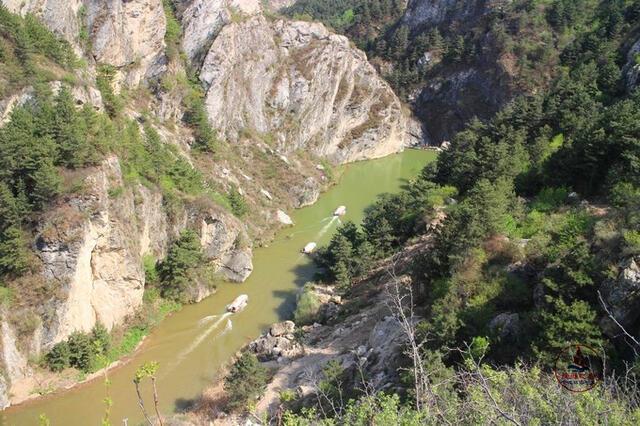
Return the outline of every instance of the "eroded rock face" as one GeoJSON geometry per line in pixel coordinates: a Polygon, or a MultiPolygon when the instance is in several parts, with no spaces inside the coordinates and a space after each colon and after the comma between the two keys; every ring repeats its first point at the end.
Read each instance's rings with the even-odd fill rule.
{"type": "MultiPolygon", "coordinates": [[[[55,317],[46,329],[44,345],[49,346],[64,339],[76,330],[89,331],[98,320],[108,328],[120,322],[141,304],[144,287],[144,274],[141,257],[142,253],[141,244],[150,237],[144,237],[148,225],[137,221],[133,192],[128,191],[116,197],[109,197],[109,188],[122,186],[120,166],[115,157],[106,160],[103,165],[85,179],[86,192],[81,196],[66,200],[58,207],[50,211],[40,227],[36,243],[37,254],[43,262],[43,273],[46,278],[59,282],[63,289],[63,297],[55,302],[55,317]]],[[[154,234],[152,238],[167,239],[166,227],[161,233],[154,234]]],[[[143,204],[143,211],[159,210],[159,206],[154,207],[143,204]]],[[[146,200],[151,202],[160,200],[146,200]]]]}
{"type": "Polygon", "coordinates": [[[321,24],[280,20],[270,22],[260,15],[224,27],[214,41],[202,67],[200,78],[207,90],[206,104],[212,124],[230,139],[236,139],[244,128],[272,134],[280,152],[286,153],[299,149],[305,149],[338,162],[344,162],[381,156],[401,150],[407,141],[406,122],[398,100],[388,85],[379,77],[362,52],[352,47],[345,37],[332,34],[321,24]]]}
{"type": "Polygon", "coordinates": [[[78,51],[78,39],[80,32],[81,24],[79,20],[79,13],[83,4],[83,0],[67,0],[63,2],[59,0],[2,0],[2,3],[11,11],[23,15],[30,13],[35,15],[41,19],[47,26],[53,32],[69,41],[78,51]]]}
{"type": "Polygon", "coordinates": [[[251,16],[261,12],[262,8],[260,0],[188,0],[182,2],[181,8],[185,9],[180,13],[183,29],[183,37],[182,46],[187,57],[192,63],[204,57],[214,38],[226,24],[230,23],[233,15],[251,16]]]}
{"type": "Polygon", "coordinates": [[[498,337],[505,342],[515,342],[519,339],[522,329],[520,318],[518,313],[501,313],[493,318],[489,323],[489,329],[493,335],[498,337]]]}
{"type": "Polygon", "coordinates": [[[149,78],[159,75],[162,70],[165,44],[164,37],[166,30],[166,21],[162,4],[162,0],[134,0],[126,1],[116,0],[98,1],[94,0],[87,3],[87,23],[90,33],[92,55],[98,63],[109,64],[118,68],[130,67],[127,71],[127,84],[136,86],[143,78],[149,78]]]}
{"type": "Polygon", "coordinates": [[[164,70],[164,37],[166,30],[166,20],[161,0],[65,0],[1,0],[11,11],[23,14],[32,13],[39,17],[47,27],[69,41],[79,55],[84,54],[80,41],[81,30],[86,32],[89,38],[90,51],[88,55],[99,64],[108,64],[120,69],[123,84],[135,86],[145,79],[158,76],[164,70]]]}
{"type": "MultiPolygon", "coordinates": [[[[170,243],[184,227],[189,226],[199,231],[205,257],[225,274],[227,269],[234,271],[230,279],[242,281],[251,273],[251,249],[239,247],[239,241],[248,241],[243,225],[226,212],[214,207],[195,214],[183,213],[184,220],[170,221],[164,209],[162,195],[143,186],[113,192],[124,185],[118,159],[112,156],[85,179],[86,189],[82,195],[62,201],[59,206],[49,212],[40,227],[36,243],[36,252],[42,261],[44,278],[59,282],[63,290],[63,296],[53,302],[55,315],[50,324],[45,325],[42,345],[46,347],[64,339],[75,330],[89,331],[97,321],[109,328],[121,322],[141,305],[144,288],[144,271],[142,267],[142,256],[148,253],[159,259],[165,255],[170,243]]],[[[199,300],[211,293],[209,289],[195,289],[199,300]]]]}

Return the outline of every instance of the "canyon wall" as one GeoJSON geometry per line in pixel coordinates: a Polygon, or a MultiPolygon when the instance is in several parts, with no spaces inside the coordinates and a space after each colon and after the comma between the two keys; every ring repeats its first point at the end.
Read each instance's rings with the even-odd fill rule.
{"type": "MultiPolygon", "coordinates": [[[[408,134],[409,120],[395,94],[367,61],[365,54],[320,24],[265,18],[258,0],[184,0],[174,2],[182,31],[181,43],[186,63],[166,54],[167,17],[161,0],[2,0],[3,4],[14,13],[35,15],[51,30],[68,41],[86,65],[77,71],[79,84],[71,89],[78,106],[88,103],[101,112],[104,106],[94,78],[103,65],[115,70],[114,89],[132,92],[144,86],[151,100],[129,98],[123,114],[140,122],[145,119],[136,108],[144,108],[152,117],[164,143],[171,143],[221,191],[239,190],[255,211],[243,222],[219,205],[190,202],[178,211],[170,211],[159,188],[124,181],[120,158],[111,154],[98,166],[72,172],[80,189],[59,197],[34,220],[32,250],[40,272],[28,278],[39,283],[39,293],[26,297],[0,312],[0,408],[11,404],[11,388],[34,373],[30,362],[75,331],[89,331],[98,321],[109,328],[125,323],[142,306],[145,281],[144,256],[162,259],[171,243],[186,227],[197,231],[205,255],[217,273],[232,281],[244,281],[251,272],[251,241],[279,225],[277,212],[314,203],[327,178],[317,162],[325,157],[334,164],[382,156],[402,150],[415,137],[408,134]],[[193,68],[204,89],[209,121],[235,156],[212,158],[204,164],[191,158],[192,131],[181,120],[185,112],[181,93],[157,90],[157,81],[185,76],[187,67],[193,68]],[[286,181],[264,177],[275,166],[286,171],[286,181]]],[[[34,89],[28,86],[0,101],[2,125],[10,119],[11,109],[32,99],[34,89]]],[[[211,289],[195,284],[189,295],[195,302],[210,294],[211,289]]]]}

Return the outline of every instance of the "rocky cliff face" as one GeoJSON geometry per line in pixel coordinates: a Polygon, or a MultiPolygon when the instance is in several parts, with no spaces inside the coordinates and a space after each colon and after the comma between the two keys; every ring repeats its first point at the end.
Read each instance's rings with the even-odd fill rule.
{"type": "Polygon", "coordinates": [[[251,16],[260,13],[262,9],[261,4],[258,0],[188,0],[180,2],[181,10],[181,18],[184,31],[182,45],[185,53],[192,63],[203,58],[215,37],[225,25],[231,22],[233,14],[251,16]]]}
{"type": "Polygon", "coordinates": [[[260,15],[241,22],[226,25],[214,41],[201,68],[200,77],[207,91],[206,104],[210,119],[216,128],[233,141],[243,132],[252,131],[268,135],[275,141],[277,148],[285,153],[301,149],[342,162],[382,156],[402,149],[407,144],[406,123],[400,103],[388,85],[380,78],[363,53],[353,48],[345,37],[332,34],[321,24],[278,20],[272,22],[260,15]]]}
{"type": "MultiPolygon", "coordinates": [[[[183,31],[182,48],[206,90],[206,104],[211,122],[230,142],[216,160],[195,159],[189,151],[191,131],[183,125],[182,93],[167,92],[149,93],[150,100],[135,99],[124,110],[130,118],[143,120],[134,108],[142,106],[151,113],[165,142],[176,144],[183,155],[222,191],[238,188],[252,208],[252,223],[243,223],[219,206],[190,204],[170,214],[158,189],[124,183],[118,157],[108,157],[100,166],[73,172],[82,189],[58,199],[35,223],[34,253],[41,272],[30,278],[40,281],[43,294],[37,296],[38,303],[26,303],[0,314],[0,359],[5,374],[0,374],[0,407],[7,406],[11,387],[31,374],[28,358],[39,355],[77,330],[88,331],[99,321],[109,328],[122,323],[141,306],[145,280],[142,258],[146,255],[163,258],[171,241],[186,227],[198,231],[205,256],[219,273],[231,281],[244,281],[252,271],[250,237],[259,237],[278,221],[278,210],[304,206],[315,201],[327,177],[317,166],[318,156],[341,162],[377,157],[401,150],[406,145],[408,121],[395,94],[370,66],[364,54],[350,45],[346,38],[332,34],[320,24],[266,19],[259,0],[184,0],[175,2],[183,31]],[[25,333],[15,318],[26,312],[34,325],[25,333]],[[286,170],[285,182],[266,177],[275,169],[286,170]]],[[[93,76],[100,65],[111,65],[116,71],[115,87],[134,89],[159,77],[185,75],[180,61],[167,62],[165,47],[166,18],[161,0],[1,0],[12,12],[37,15],[48,27],[67,40],[88,63],[88,73],[82,73],[82,86],[71,88],[78,105],[89,104],[99,111],[104,107],[93,76]]],[[[32,99],[34,90],[28,87],[0,102],[0,126],[8,120],[12,109],[32,99]]],[[[196,302],[209,294],[210,289],[195,285],[191,294],[196,302]]],[[[50,86],[55,93],[61,84],[55,83],[50,86]]]]}
{"type": "Polygon", "coordinates": [[[401,23],[408,26],[412,32],[413,31],[427,27],[431,27],[439,25],[447,21],[466,19],[484,13],[485,3],[492,3],[493,0],[410,0],[407,5],[404,15],[401,20],[401,23]]]}
{"type": "Polygon", "coordinates": [[[638,59],[640,54],[640,38],[638,38],[633,44],[627,53],[627,61],[622,71],[623,72],[625,84],[628,92],[631,92],[638,85],[638,81],[640,76],[640,63],[638,59]]]}
{"type": "MultiPolygon", "coordinates": [[[[482,43],[482,53],[472,60],[444,67],[429,75],[428,83],[412,94],[411,99],[414,103],[417,115],[422,119],[427,131],[427,138],[431,143],[438,144],[451,138],[464,124],[474,117],[488,118],[513,97],[516,92],[513,86],[513,69],[510,59],[497,54],[496,42],[488,32],[482,43]]],[[[407,26],[412,35],[427,32],[434,28],[439,28],[441,32],[454,31],[460,28],[472,28],[491,13],[498,13],[510,0],[410,0],[399,24],[407,26]]],[[[434,52],[425,52],[418,62],[423,69],[432,65],[435,56],[434,52]]]]}
{"type": "Polygon", "coordinates": [[[119,71],[119,79],[127,86],[136,86],[146,78],[152,78],[162,73],[166,61],[164,57],[166,23],[162,0],[72,0],[68,1],[52,0],[2,0],[9,10],[23,15],[29,13],[36,15],[53,31],[70,42],[78,54],[87,56],[91,63],[111,65],[119,71]]]}
{"type": "Polygon", "coordinates": [[[619,266],[620,272],[617,278],[605,281],[601,286],[600,290],[603,298],[613,318],[607,316],[603,317],[600,324],[607,334],[611,337],[618,337],[621,333],[620,325],[633,334],[638,333],[634,327],[639,317],[638,306],[640,302],[640,257],[632,257],[622,262],[619,266]]]}
{"type": "MultiPolygon", "coordinates": [[[[84,188],[82,194],[62,199],[47,213],[40,223],[35,244],[35,252],[41,261],[43,278],[57,289],[54,296],[35,308],[37,316],[41,319],[32,335],[28,337],[30,345],[20,348],[7,313],[2,314],[0,339],[5,367],[10,383],[14,384],[29,374],[27,358],[32,355],[36,356],[76,331],[89,331],[98,321],[109,329],[120,324],[142,304],[145,280],[141,257],[148,254],[156,258],[163,258],[169,244],[183,228],[189,227],[199,232],[204,254],[221,274],[231,281],[244,281],[252,271],[251,254],[244,225],[220,208],[188,208],[170,217],[164,208],[162,194],[141,185],[131,188],[124,188],[118,158],[110,157],[100,166],[87,171],[82,181],[84,188]]],[[[195,302],[211,294],[211,289],[196,285],[189,291],[195,302]]]]}

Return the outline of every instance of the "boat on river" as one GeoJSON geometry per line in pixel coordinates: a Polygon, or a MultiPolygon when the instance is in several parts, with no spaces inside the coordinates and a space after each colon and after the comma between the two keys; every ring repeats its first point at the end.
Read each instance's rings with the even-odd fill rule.
{"type": "Polygon", "coordinates": [[[307,244],[306,244],[302,250],[302,253],[306,254],[310,254],[313,253],[317,245],[315,242],[311,242],[307,244]]]}
{"type": "Polygon", "coordinates": [[[346,213],[346,206],[342,205],[338,207],[337,207],[333,214],[335,216],[344,216],[346,213]]]}
{"type": "Polygon", "coordinates": [[[246,306],[248,302],[248,295],[244,294],[242,294],[237,297],[233,302],[226,306],[227,311],[232,313],[236,313],[244,309],[246,306]]]}

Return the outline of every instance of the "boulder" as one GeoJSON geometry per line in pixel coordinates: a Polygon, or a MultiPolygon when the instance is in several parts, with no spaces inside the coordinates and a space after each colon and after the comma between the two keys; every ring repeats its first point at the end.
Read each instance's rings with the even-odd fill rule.
{"type": "Polygon", "coordinates": [[[283,322],[273,324],[270,329],[270,334],[273,336],[278,337],[293,333],[295,329],[295,322],[288,320],[283,322]]]}
{"type": "Polygon", "coordinates": [[[293,195],[296,208],[304,207],[315,203],[320,195],[320,186],[316,179],[312,177],[307,177],[300,185],[294,186],[291,190],[292,195],[293,195]]]}
{"type": "Polygon", "coordinates": [[[276,215],[279,222],[285,225],[293,225],[293,220],[285,212],[281,210],[277,210],[276,215]]]}
{"type": "Polygon", "coordinates": [[[253,271],[252,256],[250,248],[239,250],[229,253],[223,257],[221,271],[225,278],[234,282],[244,282],[253,271]]]}
{"type": "Polygon", "coordinates": [[[519,338],[522,330],[520,319],[518,313],[501,313],[492,319],[489,323],[489,329],[492,334],[498,337],[503,341],[514,342],[519,338]]]}
{"type": "Polygon", "coordinates": [[[262,335],[248,345],[248,350],[254,353],[263,362],[276,360],[280,361],[296,357],[302,354],[303,350],[302,346],[295,340],[293,333],[295,329],[295,324],[291,321],[285,321],[280,323],[276,323],[271,326],[270,331],[262,335]]]}

